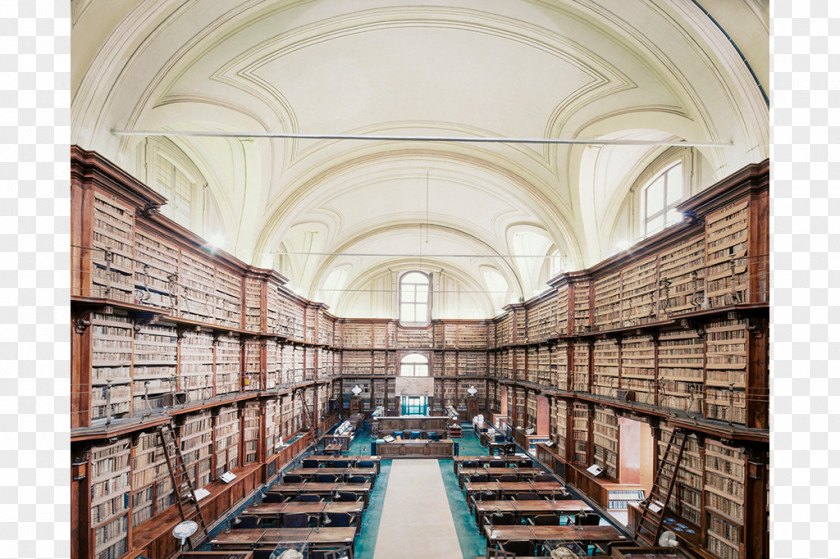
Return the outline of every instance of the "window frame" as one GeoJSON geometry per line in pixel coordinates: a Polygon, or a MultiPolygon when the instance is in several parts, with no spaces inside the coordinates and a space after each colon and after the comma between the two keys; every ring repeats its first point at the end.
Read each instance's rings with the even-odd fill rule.
{"type": "Polygon", "coordinates": [[[399,376],[418,378],[422,378],[431,376],[431,366],[430,359],[425,355],[421,353],[411,353],[401,357],[399,365],[399,376]],[[403,374],[403,367],[411,367],[414,372],[419,367],[424,367],[426,371],[424,375],[410,374],[403,374]],[[413,356],[417,356],[423,359],[425,362],[410,362],[406,363],[405,360],[413,356]]]}
{"type": "Polygon", "coordinates": [[[683,159],[681,158],[663,167],[649,180],[645,183],[640,192],[640,210],[642,238],[646,238],[664,230],[679,221],[668,223],[667,219],[668,213],[685,200],[686,186],[685,167],[683,159]],[[678,167],[680,168],[679,172],[682,184],[679,198],[674,202],[668,205],[668,176],[678,167]],[[648,216],[648,200],[650,189],[662,178],[662,208],[648,216]],[[664,225],[652,231],[649,226],[653,221],[661,218],[664,225]]]}
{"type": "MultiPolygon", "coordinates": [[[[398,301],[397,299],[399,321],[400,325],[410,327],[428,327],[431,322],[432,294],[432,274],[422,272],[418,270],[409,270],[400,275],[398,285],[398,301]],[[413,274],[418,274],[426,278],[427,297],[425,303],[420,303],[416,301],[404,301],[405,289],[405,279],[413,274]],[[425,306],[425,316],[424,320],[407,320],[404,316],[403,309],[404,305],[411,305],[414,309],[414,318],[418,316],[417,307],[425,306]]],[[[415,295],[421,291],[415,288],[414,293],[415,295]]],[[[413,283],[407,285],[421,285],[418,283],[413,283]]]]}

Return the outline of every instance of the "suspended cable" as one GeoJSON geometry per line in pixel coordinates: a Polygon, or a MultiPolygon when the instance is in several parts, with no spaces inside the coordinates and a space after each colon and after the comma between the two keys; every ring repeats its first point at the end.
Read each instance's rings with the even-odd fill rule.
{"type": "Polygon", "coordinates": [[[494,137],[421,136],[401,135],[308,134],[267,132],[241,132],[166,130],[124,130],[112,129],[111,134],[118,136],[166,136],[244,138],[323,140],[390,141],[440,142],[451,143],[497,143],[520,144],[555,144],[588,145],[669,146],[696,147],[734,147],[734,142],[703,142],[615,139],[534,138],[494,137]]]}

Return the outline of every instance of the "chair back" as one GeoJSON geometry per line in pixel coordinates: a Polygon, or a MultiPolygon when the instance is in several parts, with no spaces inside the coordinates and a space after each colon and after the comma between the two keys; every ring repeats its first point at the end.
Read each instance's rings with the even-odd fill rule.
{"type": "Polygon", "coordinates": [[[302,477],[299,475],[295,475],[293,474],[291,475],[288,474],[283,476],[283,482],[286,483],[299,483],[302,481],[302,477]]]}
{"type": "Polygon", "coordinates": [[[552,475],[543,473],[544,474],[539,474],[535,475],[533,479],[534,479],[535,482],[549,482],[554,481],[553,477],[552,475]]]}
{"type": "Polygon", "coordinates": [[[486,482],[490,479],[489,478],[488,474],[487,474],[481,473],[483,474],[475,474],[471,476],[470,477],[470,481],[476,483],[481,483],[486,482]]]}
{"type": "Polygon", "coordinates": [[[266,492],[263,497],[263,503],[277,503],[286,501],[283,495],[275,493],[266,492]]]}
{"type": "Polygon", "coordinates": [[[332,463],[332,467],[335,468],[345,468],[349,467],[349,461],[344,460],[340,460],[338,461],[333,461],[332,463]]]}
{"type": "Polygon", "coordinates": [[[351,557],[351,546],[344,546],[340,548],[330,549],[309,549],[309,559],[343,559],[351,557]]]}
{"type": "Polygon", "coordinates": [[[332,500],[339,502],[356,502],[362,499],[361,495],[355,493],[343,492],[338,492],[338,496],[332,500]]]}
{"type": "Polygon", "coordinates": [[[589,513],[583,513],[575,516],[575,524],[582,526],[596,526],[600,524],[600,518],[597,514],[589,513]]]}
{"type": "Polygon", "coordinates": [[[375,466],[374,462],[372,461],[360,461],[356,464],[358,468],[374,468],[375,466]]]}
{"type": "Polygon", "coordinates": [[[364,476],[351,476],[347,478],[347,483],[365,483],[368,479],[364,476]]]}
{"type": "Polygon", "coordinates": [[[318,483],[332,483],[336,482],[336,476],[332,474],[317,474],[316,479],[318,483]]]}
{"type": "Polygon", "coordinates": [[[354,516],[348,513],[338,512],[329,512],[325,514],[330,519],[329,527],[346,527],[353,526],[354,516]]]}
{"type": "Polygon", "coordinates": [[[318,468],[319,466],[319,461],[317,460],[308,459],[304,459],[301,464],[302,469],[303,468],[318,468]]]}
{"type": "Polygon", "coordinates": [[[503,475],[497,476],[497,481],[502,482],[514,482],[518,481],[518,479],[516,475],[512,474],[507,474],[503,475]]]}
{"type": "Polygon", "coordinates": [[[512,513],[501,513],[501,515],[493,515],[489,517],[492,525],[507,526],[516,524],[516,516],[512,513]]]}
{"type": "Polygon", "coordinates": [[[519,556],[533,556],[535,551],[533,542],[528,540],[511,540],[500,544],[502,549],[513,554],[514,557],[519,556]]]}
{"type": "Polygon", "coordinates": [[[504,460],[491,460],[488,467],[493,468],[498,468],[505,467],[506,465],[506,461],[504,460]]]}
{"type": "Polygon", "coordinates": [[[534,526],[555,526],[560,524],[560,517],[556,515],[548,514],[544,514],[542,515],[538,515],[533,517],[532,521],[534,526]]]}
{"type": "Polygon", "coordinates": [[[528,501],[539,500],[539,496],[534,493],[519,493],[515,495],[515,500],[520,501],[528,501]]]}
{"type": "Polygon", "coordinates": [[[301,513],[297,514],[283,514],[283,524],[285,528],[303,528],[308,527],[309,523],[309,515],[305,513],[301,513]]]}
{"type": "Polygon", "coordinates": [[[308,493],[303,493],[296,496],[296,501],[301,502],[319,502],[322,500],[321,497],[316,494],[308,493]]]}
{"type": "Polygon", "coordinates": [[[256,516],[239,516],[232,524],[232,529],[253,529],[257,528],[258,520],[256,516]],[[235,521],[238,520],[238,522],[235,521]]]}
{"type": "Polygon", "coordinates": [[[510,552],[506,551],[502,549],[487,549],[487,553],[486,557],[489,559],[505,559],[510,558],[515,559],[517,554],[510,552]]]}
{"type": "Polygon", "coordinates": [[[478,468],[479,466],[479,462],[477,461],[466,461],[462,462],[461,467],[466,469],[471,468],[478,468]]]}

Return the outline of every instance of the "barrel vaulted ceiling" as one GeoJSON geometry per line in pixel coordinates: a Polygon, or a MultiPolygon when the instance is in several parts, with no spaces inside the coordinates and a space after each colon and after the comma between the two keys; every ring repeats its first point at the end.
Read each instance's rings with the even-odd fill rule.
{"type": "MultiPolygon", "coordinates": [[[[148,138],[115,134],[113,130],[416,136],[604,139],[732,143],[724,147],[698,147],[691,150],[693,189],[705,186],[769,155],[768,0],[144,0],[73,0],[72,91],[73,142],[102,154],[141,179],[148,175],[142,153],[148,138]]],[[[205,182],[213,211],[195,229],[244,261],[265,267],[278,266],[301,295],[329,303],[336,314],[347,315],[374,305],[374,293],[391,290],[395,272],[419,268],[440,273],[441,290],[461,291],[446,307],[459,316],[492,316],[504,304],[542,292],[551,274],[592,265],[633,237],[632,189],[651,168],[679,149],[664,146],[579,145],[210,137],[174,135],[167,138],[189,160],[205,182]]]]}

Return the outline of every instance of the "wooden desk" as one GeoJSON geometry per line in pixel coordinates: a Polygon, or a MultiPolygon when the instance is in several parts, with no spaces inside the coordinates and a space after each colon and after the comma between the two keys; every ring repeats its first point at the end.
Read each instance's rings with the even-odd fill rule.
{"type": "Polygon", "coordinates": [[[488,543],[497,544],[501,542],[512,540],[526,540],[542,542],[563,543],[580,542],[587,543],[621,541],[626,539],[620,532],[611,526],[535,526],[513,525],[511,526],[499,526],[495,527],[485,526],[484,530],[488,543]]]}
{"type": "Polygon", "coordinates": [[[371,486],[370,482],[360,483],[331,483],[301,482],[299,483],[280,483],[276,484],[267,490],[265,494],[278,494],[288,498],[303,493],[310,493],[323,496],[331,496],[335,491],[363,494],[365,507],[367,504],[371,486]]]}
{"type": "Polygon", "coordinates": [[[509,475],[515,475],[519,481],[524,481],[537,475],[547,473],[540,468],[534,467],[527,467],[523,468],[516,466],[511,467],[479,468],[460,468],[458,472],[459,484],[462,488],[466,477],[474,475],[487,474],[490,476],[509,475]]]}
{"type": "Polygon", "coordinates": [[[335,528],[326,527],[318,529],[308,528],[241,529],[219,534],[209,543],[214,550],[239,550],[262,549],[273,549],[279,544],[303,544],[340,545],[353,544],[355,535],[355,528],[351,527],[343,528],[335,528]]]}
{"type": "Polygon", "coordinates": [[[346,435],[324,435],[323,440],[324,447],[328,448],[333,445],[337,444],[341,446],[341,450],[349,451],[350,447],[352,441],[356,434],[348,434],[346,435]]]}
{"type": "Polygon", "coordinates": [[[377,473],[376,468],[335,468],[327,466],[328,467],[310,468],[296,468],[288,471],[283,475],[298,475],[305,479],[311,479],[323,474],[331,475],[352,476],[363,476],[369,478],[374,478],[377,473]]]}
{"type": "Polygon", "coordinates": [[[335,456],[339,455],[343,449],[342,444],[330,444],[324,447],[324,451],[326,455],[335,456]]]}
{"type": "Polygon", "coordinates": [[[347,461],[351,466],[355,466],[360,461],[366,461],[373,462],[378,475],[382,458],[375,456],[351,455],[333,456],[314,455],[304,458],[304,460],[316,460],[320,465],[324,464],[327,465],[331,462],[338,461],[347,461]]]}
{"type": "Polygon", "coordinates": [[[564,485],[558,482],[481,482],[475,483],[468,481],[464,481],[464,488],[468,496],[473,493],[478,492],[484,492],[499,493],[505,495],[520,493],[537,493],[541,495],[551,495],[559,493],[565,489],[564,485]]]}
{"type": "Polygon", "coordinates": [[[424,458],[431,459],[436,458],[441,459],[452,458],[454,450],[454,442],[450,439],[445,439],[438,441],[434,441],[426,439],[420,439],[416,440],[407,440],[376,444],[376,451],[379,456],[387,458],[424,458]]]}
{"type": "Polygon", "coordinates": [[[508,456],[504,457],[484,455],[479,455],[477,456],[457,456],[453,457],[454,462],[453,467],[456,474],[458,473],[458,469],[460,464],[466,461],[478,461],[483,467],[491,461],[504,461],[507,466],[525,464],[532,464],[531,458],[523,456],[508,456]]]}
{"type": "Polygon", "coordinates": [[[242,513],[242,515],[251,516],[255,516],[263,518],[277,518],[287,514],[310,514],[333,513],[344,513],[356,515],[361,515],[363,510],[363,505],[359,503],[347,502],[284,502],[282,503],[258,503],[247,508],[242,513]]]}
{"type": "Polygon", "coordinates": [[[234,552],[216,551],[181,551],[171,558],[174,559],[253,559],[253,552],[249,551],[234,552]]]}
{"type": "Polygon", "coordinates": [[[403,431],[408,434],[411,431],[435,431],[444,436],[447,432],[450,421],[448,417],[444,416],[382,416],[371,421],[371,432],[380,437],[391,434],[395,431],[403,431]]]}
{"type": "Polygon", "coordinates": [[[653,547],[647,547],[643,548],[635,547],[622,547],[613,547],[611,557],[615,559],[691,559],[692,557],[682,550],[677,548],[653,547]]]}
{"type": "Polygon", "coordinates": [[[476,522],[480,528],[483,524],[482,518],[495,512],[512,513],[516,515],[518,519],[525,517],[543,514],[570,515],[580,512],[587,512],[593,510],[583,500],[560,500],[556,501],[542,500],[527,500],[523,501],[509,500],[500,500],[498,501],[476,502],[475,507],[476,522]]]}

